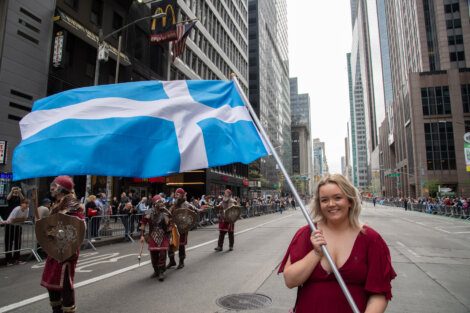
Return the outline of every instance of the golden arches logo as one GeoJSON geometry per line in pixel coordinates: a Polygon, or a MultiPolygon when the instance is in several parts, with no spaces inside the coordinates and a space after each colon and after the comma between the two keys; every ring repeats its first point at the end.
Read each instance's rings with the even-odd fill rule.
{"type": "MultiPolygon", "coordinates": [[[[155,13],[156,14],[162,13],[166,13],[166,16],[162,17],[161,20],[162,24],[162,28],[165,29],[167,26],[167,18],[168,20],[171,16],[171,22],[170,26],[176,24],[176,17],[174,9],[172,5],[168,4],[165,9],[165,11],[160,7],[156,8],[155,13]]],[[[151,30],[155,31],[157,24],[157,19],[153,19],[152,21],[151,30]]]]}

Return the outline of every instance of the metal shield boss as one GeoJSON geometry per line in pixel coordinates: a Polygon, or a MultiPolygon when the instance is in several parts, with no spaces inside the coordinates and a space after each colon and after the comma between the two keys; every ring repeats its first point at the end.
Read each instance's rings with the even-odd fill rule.
{"type": "Polygon", "coordinates": [[[234,223],[240,218],[241,212],[241,207],[239,206],[234,205],[224,210],[224,221],[230,223],[234,223]]]}
{"type": "Polygon", "coordinates": [[[192,210],[185,208],[181,208],[174,210],[172,214],[173,220],[173,222],[177,225],[179,233],[185,233],[189,231],[197,222],[197,213],[192,210]]]}
{"type": "Polygon", "coordinates": [[[68,259],[74,255],[80,247],[85,237],[85,223],[79,218],[64,214],[58,213],[37,221],[35,227],[36,237],[38,242],[47,254],[56,260],[62,262],[68,259]]]}

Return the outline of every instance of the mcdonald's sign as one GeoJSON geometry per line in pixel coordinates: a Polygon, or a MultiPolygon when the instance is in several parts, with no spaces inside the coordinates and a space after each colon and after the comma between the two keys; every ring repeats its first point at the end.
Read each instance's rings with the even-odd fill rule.
{"type": "Polygon", "coordinates": [[[176,30],[177,14],[177,0],[162,0],[157,3],[153,3],[151,9],[154,14],[162,13],[166,13],[165,17],[157,19],[153,19],[151,23],[150,42],[155,43],[161,43],[176,40],[177,38],[176,30]]]}

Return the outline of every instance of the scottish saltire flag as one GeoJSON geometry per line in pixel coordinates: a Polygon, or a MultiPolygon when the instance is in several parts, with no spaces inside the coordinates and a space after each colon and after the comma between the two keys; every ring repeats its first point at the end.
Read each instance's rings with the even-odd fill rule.
{"type": "Polygon", "coordinates": [[[15,150],[13,157],[13,172],[14,180],[65,174],[70,175],[91,175],[136,177],[145,178],[239,162],[248,163],[268,154],[268,147],[261,137],[233,81],[147,81],[87,87],[65,91],[36,101],[31,112],[20,121],[22,140],[15,150]]]}

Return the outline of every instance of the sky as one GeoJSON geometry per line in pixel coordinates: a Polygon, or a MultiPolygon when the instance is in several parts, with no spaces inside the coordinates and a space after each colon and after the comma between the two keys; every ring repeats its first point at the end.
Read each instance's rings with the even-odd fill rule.
{"type": "Polygon", "coordinates": [[[290,77],[298,77],[298,93],[308,93],[310,97],[311,123],[312,138],[318,138],[325,143],[327,161],[329,166],[330,173],[341,173],[341,157],[345,155],[344,139],[347,135],[347,124],[349,120],[349,92],[346,54],[351,51],[352,37],[350,5],[350,0],[322,1],[309,1],[287,0],[288,22],[288,40],[290,77]]]}

